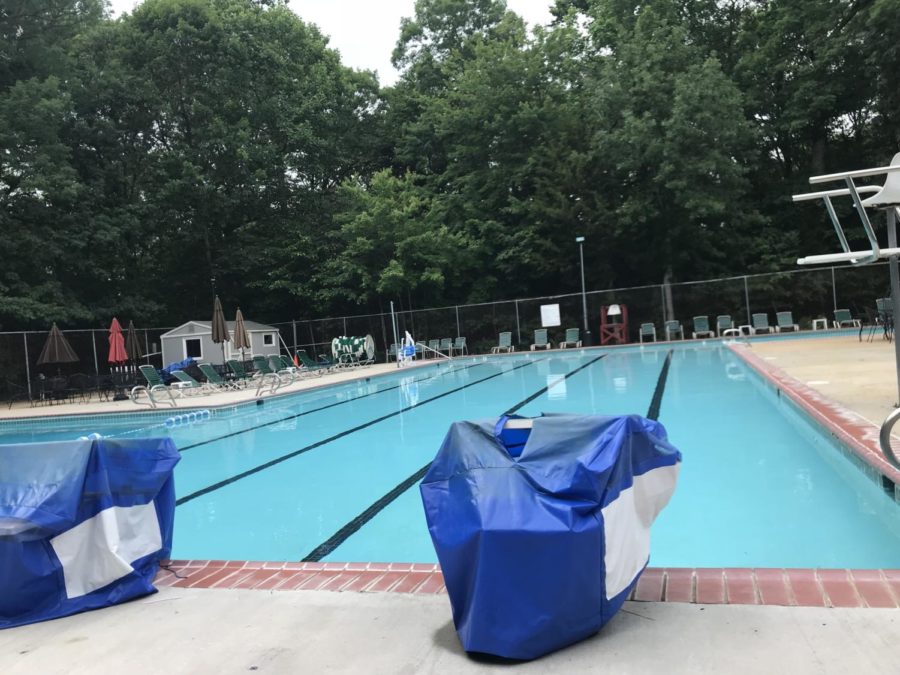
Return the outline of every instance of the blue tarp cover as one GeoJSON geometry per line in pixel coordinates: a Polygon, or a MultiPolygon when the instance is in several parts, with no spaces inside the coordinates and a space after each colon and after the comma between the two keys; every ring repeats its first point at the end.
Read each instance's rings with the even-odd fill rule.
{"type": "Polygon", "coordinates": [[[456,629],[465,650],[518,659],[535,658],[594,634],[617,612],[649,560],[649,526],[673,493],[681,455],[668,441],[662,424],[638,416],[548,415],[532,419],[532,428],[507,428],[507,417],[454,423],[420,487],[429,528],[449,594],[456,629]]]}
{"type": "Polygon", "coordinates": [[[0,445],[0,628],[25,624],[106,606],[156,591],[152,584],[160,560],[168,557],[171,547],[175,502],[173,470],[181,456],[170,438],[125,440],[88,440],[10,445],[0,445]]]}

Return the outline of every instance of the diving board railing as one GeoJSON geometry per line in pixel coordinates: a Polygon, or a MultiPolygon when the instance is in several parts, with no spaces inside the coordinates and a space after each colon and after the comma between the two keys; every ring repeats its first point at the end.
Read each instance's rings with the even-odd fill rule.
{"type": "MultiPolygon", "coordinates": [[[[900,216],[900,153],[896,153],[888,166],[815,176],[809,179],[810,185],[841,181],[845,184],[845,188],[794,195],[793,202],[822,200],[837,235],[842,251],[838,253],[807,256],[797,260],[798,265],[830,264],[844,262],[854,265],[865,265],[881,259],[888,259],[889,265],[893,317],[900,317],[900,269],[897,230],[897,221],[900,216]],[[869,250],[851,251],[846,235],[833,206],[832,197],[851,197],[869,244],[869,250]],[[885,211],[887,230],[887,246],[882,249],[866,208],[885,211]],[[873,177],[885,174],[885,183],[881,186],[856,186],[854,179],[873,177]],[[861,194],[871,194],[870,198],[862,199],[861,194]]],[[[900,417],[900,340],[894,338],[895,366],[898,389],[898,409],[889,414],[881,426],[879,440],[881,450],[888,462],[900,470],[900,463],[894,453],[890,443],[892,429],[900,417]]]]}

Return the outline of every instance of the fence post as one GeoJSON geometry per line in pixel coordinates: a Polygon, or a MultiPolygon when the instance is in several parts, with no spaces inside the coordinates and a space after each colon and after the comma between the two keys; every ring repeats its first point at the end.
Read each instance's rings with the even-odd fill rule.
{"type": "Polygon", "coordinates": [[[98,355],[97,354],[96,337],[94,329],[91,330],[92,340],[93,352],[95,368],[95,374],[99,375],[98,355]]]}
{"type": "Polygon", "coordinates": [[[516,327],[517,329],[517,344],[521,344],[522,341],[521,336],[518,305],[518,300],[515,300],[516,327]]]}
{"type": "Polygon", "coordinates": [[[297,331],[296,320],[292,320],[293,345],[293,349],[295,356],[297,352],[297,331]]]}
{"type": "Polygon", "coordinates": [[[748,280],[747,276],[744,276],[743,279],[744,284],[745,298],[747,317],[747,324],[752,326],[750,303],[748,285],[748,280]]]}
{"type": "Polygon", "coordinates": [[[837,311],[836,287],[835,267],[831,267],[832,286],[833,296],[833,309],[837,311]]]}
{"type": "Polygon", "coordinates": [[[342,317],[343,325],[343,335],[346,336],[347,336],[346,317],[342,317]]]}
{"type": "Polygon", "coordinates": [[[27,337],[27,332],[22,331],[23,337],[26,369],[27,387],[30,401],[32,398],[32,386],[30,372],[30,368],[28,352],[27,337]]]}
{"type": "Polygon", "coordinates": [[[661,302],[662,308],[663,328],[665,331],[665,324],[668,319],[667,318],[666,306],[665,293],[664,285],[660,285],[661,302]]]}
{"type": "Polygon", "coordinates": [[[462,336],[461,335],[459,316],[459,310],[458,306],[455,306],[456,318],[456,322],[457,332],[456,336],[458,337],[462,336]]]}

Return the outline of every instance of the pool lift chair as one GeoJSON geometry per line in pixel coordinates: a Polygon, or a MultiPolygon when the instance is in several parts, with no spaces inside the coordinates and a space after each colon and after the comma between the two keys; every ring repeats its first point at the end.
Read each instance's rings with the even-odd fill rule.
{"type": "MultiPolygon", "coordinates": [[[[896,153],[888,166],[816,176],[809,178],[811,184],[843,182],[844,188],[794,195],[793,202],[822,200],[839,241],[842,251],[838,253],[806,256],[797,260],[798,265],[849,263],[853,265],[863,265],[887,258],[889,265],[892,313],[896,317],[900,312],[900,273],[897,220],[900,215],[900,153],[896,153]],[[832,198],[849,196],[852,200],[869,244],[869,249],[851,251],[844,230],[832,204],[832,198]],[[887,235],[887,248],[882,248],[868,215],[867,208],[885,212],[887,235]],[[853,179],[874,177],[885,175],[883,186],[857,186],[853,179]],[[861,194],[872,194],[863,200],[861,194]]],[[[891,446],[891,431],[900,417],[900,407],[887,416],[880,429],[880,445],[885,458],[895,467],[900,469],[900,463],[891,446]]],[[[900,341],[894,340],[898,389],[900,393],[900,341]]]]}

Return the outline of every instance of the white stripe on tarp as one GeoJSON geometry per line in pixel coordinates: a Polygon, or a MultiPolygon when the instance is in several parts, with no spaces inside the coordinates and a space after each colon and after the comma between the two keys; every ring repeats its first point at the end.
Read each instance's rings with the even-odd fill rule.
{"type": "Polygon", "coordinates": [[[648,562],[650,550],[650,527],[661,510],[665,507],[674,491],[680,464],[655,469],[634,477],[633,485],[619,494],[618,498],[602,509],[605,537],[606,598],[612,599],[628,587],[638,573],[648,562]]]}
{"type": "Polygon", "coordinates": [[[55,537],[50,542],[63,568],[67,597],[70,599],[80,597],[105,586],[131,573],[133,568],[131,563],[163,548],[161,533],[154,502],[148,504],[129,507],[111,507],[55,537]]]}

